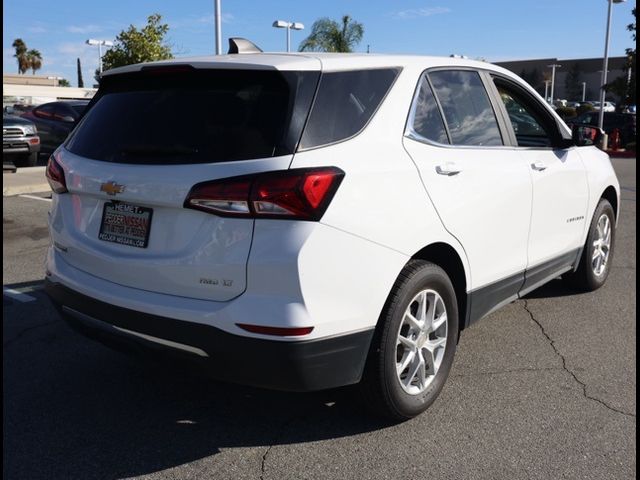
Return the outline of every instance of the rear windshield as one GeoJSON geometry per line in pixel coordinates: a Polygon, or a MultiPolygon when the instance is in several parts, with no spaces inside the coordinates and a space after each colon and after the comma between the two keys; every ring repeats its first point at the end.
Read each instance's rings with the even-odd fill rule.
{"type": "Polygon", "coordinates": [[[100,89],[83,119],[66,142],[65,147],[73,153],[91,159],[121,163],[175,164],[208,163],[264,158],[294,153],[318,82],[319,72],[289,72],[242,70],[197,70],[186,67],[177,71],[151,70],[103,77],[100,89]]]}
{"type": "Polygon", "coordinates": [[[300,150],[313,148],[341,141],[353,136],[363,129],[377,109],[392,85],[400,70],[399,68],[377,69],[323,73],[314,103],[300,143],[300,150]]]}

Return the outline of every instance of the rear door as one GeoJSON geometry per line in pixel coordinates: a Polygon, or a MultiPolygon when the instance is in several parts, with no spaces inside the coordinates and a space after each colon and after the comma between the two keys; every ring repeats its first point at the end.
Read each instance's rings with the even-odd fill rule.
{"type": "Polygon", "coordinates": [[[527,261],[527,245],[531,208],[532,188],[530,172],[525,162],[512,148],[505,147],[498,118],[493,109],[486,88],[484,75],[474,70],[435,70],[423,75],[414,104],[404,144],[417,166],[429,196],[448,231],[457,238],[465,249],[471,269],[472,289],[482,292],[472,300],[472,320],[483,315],[500,302],[515,295],[522,283],[527,261]]]}
{"type": "Polygon", "coordinates": [[[318,72],[295,72],[223,70],[151,71],[104,78],[98,96],[64,146],[56,155],[65,172],[69,194],[56,196],[50,224],[54,245],[63,260],[76,268],[102,279],[144,290],[199,299],[225,301],[243,293],[246,283],[246,266],[253,233],[253,219],[225,218],[183,207],[190,188],[200,182],[241,175],[288,168],[317,84],[318,72]]]}

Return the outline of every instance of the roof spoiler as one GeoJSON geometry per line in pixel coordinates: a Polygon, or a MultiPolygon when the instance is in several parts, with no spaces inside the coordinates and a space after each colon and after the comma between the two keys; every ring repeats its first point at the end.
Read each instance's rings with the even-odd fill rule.
{"type": "Polygon", "coordinates": [[[229,47],[228,54],[258,53],[264,52],[252,42],[246,39],[238,37],[229,38],[229,47]]]}

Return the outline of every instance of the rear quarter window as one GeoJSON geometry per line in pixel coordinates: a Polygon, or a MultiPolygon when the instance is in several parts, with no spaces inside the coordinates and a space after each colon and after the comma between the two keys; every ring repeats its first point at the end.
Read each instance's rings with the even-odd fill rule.
{"type": "Polygon", "coordinates": [[[299,150],[305,150],[338,142],[349,138],[357,134],[364,128],[375,112],[390,89],[400,71],[400,67],[380,69],[360,70],[323,73],[308,121],[301,139],[299,150]]]}

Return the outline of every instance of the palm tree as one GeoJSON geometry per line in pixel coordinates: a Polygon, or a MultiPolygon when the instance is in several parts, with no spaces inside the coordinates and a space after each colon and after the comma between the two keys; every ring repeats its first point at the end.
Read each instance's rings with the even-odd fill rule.
{"type": "Polygon", "coordinates": [[[27,47],[25,43],[22,39],[18,38],[19,39],[15,39],[12,45],[15,48],[15,52],[14,56],[17,60],[18,66],[18,74],[24,74],[29,68],[29,63],[27,57],[27,47]]]}
{"type": "Polygon", "coordinates": [[[346,15],[342,17],[342,24],[328,18],[322,18],[314,22],[310,35],[300,44],[299,51],[349,52],[352,52],[354,47],[361,41],[364,33],[364,28],[362,24],[353,20],[350,16],[346,15]]]}
{"type": "Polygon", "coordinates": [[[38,50],[32,49],[27,52],[28,65],[32,70],[34,76],[36,71],[42,67],[42,55],[38,50]]]}

